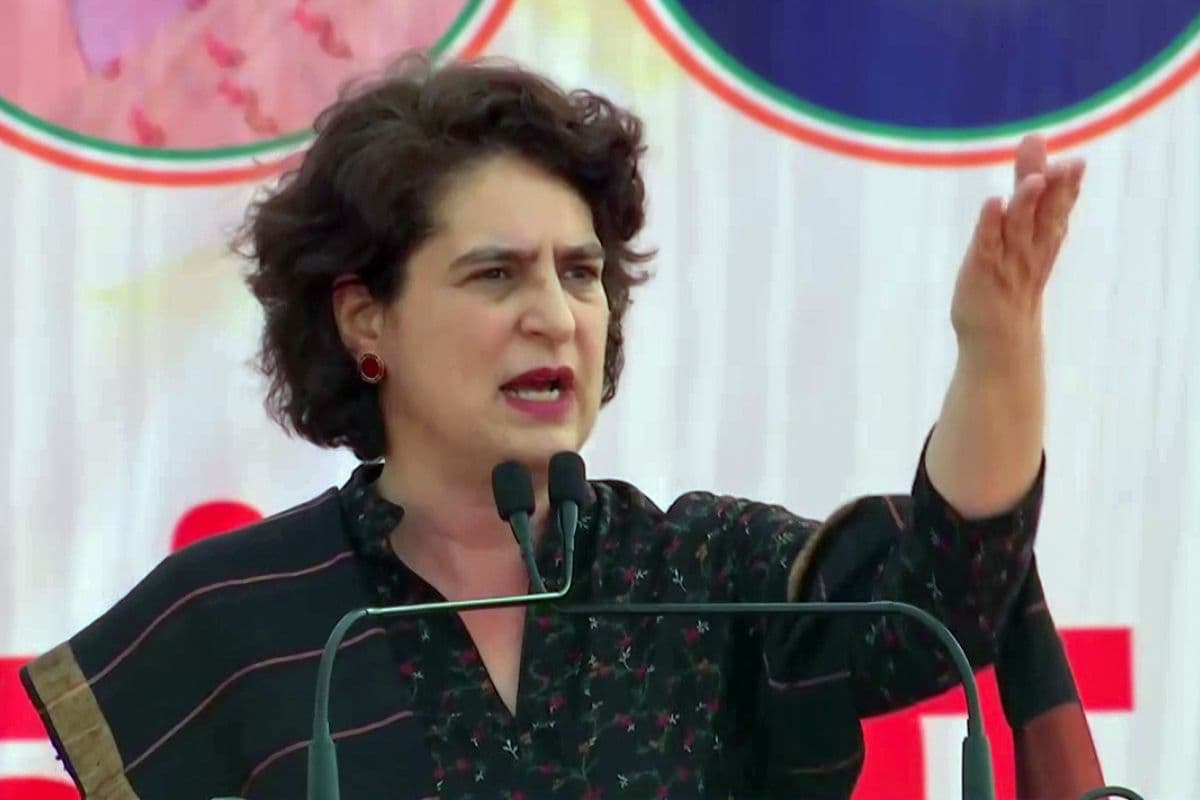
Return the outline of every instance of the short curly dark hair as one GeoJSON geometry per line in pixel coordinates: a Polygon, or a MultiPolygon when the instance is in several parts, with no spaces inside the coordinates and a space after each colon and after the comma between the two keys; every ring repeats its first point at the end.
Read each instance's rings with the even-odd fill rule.
{"type": "Polygon", "coordinates": [[[630,289],[649,277],[639,266],[651,257],[630,244],[645,222],[645,190],[638,163],[645,150],[640,119],[601,96],[582,90],[567,93],[543,77],[507,62],[461,61],[439,66],[423,55],[409,55],[372,80],[349,87],[315,122],[315,139],[299,164],[249,207],[234,248],[252,262],[247,281],[266,316],[256,365],[270,381],[265,405],[271,417],[284,427],[323,447],[348,446],[362,460],[382,457],[386,442],[377,386],[359,380],[356,363],[341,341],[333,314],[331,284],[337,277],[352,272],[378,300],[391,301],[404,288],[406,259],[432,231],[432,211],[450,178],[487,157],[506,153],[522,157],[566,181],[587,201],[605,256],[602,278],[610,309],[605,355],[602,403],[614,397],[623,364],[623,320],[630,303],[630,289]]]}

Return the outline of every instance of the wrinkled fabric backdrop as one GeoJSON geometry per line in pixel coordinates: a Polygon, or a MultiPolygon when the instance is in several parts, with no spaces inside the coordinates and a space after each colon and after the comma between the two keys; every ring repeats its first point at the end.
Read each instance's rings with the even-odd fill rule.
{"type": "MultiPolygon", "coordinates": [[[[1009,150],[1024,130],[1046,130],[1059,151],[1086,156],[1090,173],[1048,294],[1048,479],[1038,553],[1052,610],[1067,642],[1108,778],[1165,799],[1200,793],[1200,191],[1200,4],[1195,0],[964,3],[945,0],[804,3],[664,0],[7,0],[0,24],[0,375],[0,798],[73,797],[15,677],[21,662],[63,640],[114,602],[174,547],[287,508],[346,478],[354,459],[288,438],[264,417],[262,382],[249,367],[261,318],[224,243],[251,196],[307,138],[306,127],[343,82],[416,45],[450,58],[478,52],[516,58],[572,86],[590,86],[636,108],[648,125],[649,222],[642,244],[659,248],[655,279],[639,293],[630,319],[624,384],[585,451],[591,475],[629,478],[662,504],[694,487],[760,498],[818,518],[855,494],[907,491],[923,439],[935,418],[956,357],[947,311],[956,270],[984,197],[1010,191],[1009,150]]],[[[955,693],[872,723],[860,799],[957,797],[962,702],[955,693]]],[[[1003,797],[1012,797],[999,709],[989,704],[1003,797]]]]}

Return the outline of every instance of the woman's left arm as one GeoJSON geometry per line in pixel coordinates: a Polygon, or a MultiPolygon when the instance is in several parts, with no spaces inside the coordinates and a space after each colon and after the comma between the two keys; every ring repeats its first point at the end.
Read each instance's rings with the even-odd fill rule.
{"type": "MultiPolygon", "coordinates": [[[[786,563],[786,597],[801,601],[895,600],[917,605],[946,623],[976,667],[992,662],[1005,624],[1028,573],[1041,503],[1045,390],[1041,320],[1043,290],[1066,233],[1067,220],[1080,190],[1084,163],[1072,160],[1047,166],[1045,146],[1039,137],[1026,137],[1018,149],[1015,193],[1006,207],[998,197],[986,201],[955,286],[951,317],[958,342],[959,360],[940,415],[920,459],[909,497],[865,497],[844,506],[802,540],[797,556],[783,560],[765,559],[763,568],[747,570],[745,597],[774,596],[769,566],[786,563]]],[[[924,627],[902,617],[803,618],[773,620],[765,642],[768,676],[776,687],[819,686],[832,692],[832,678],[846,678],[860,717],[904,707],[948,688],[959,679],[943,646],[924,627]]],[[[789,530],[769,514],[756,523],[770,542],[772,531],[789,530]]]]}
{"type": "MultiPolygon", "coordinates": [[[[987,200],[957,280],[951,312],[960,358],[937,423],[926,444],[909,498],[869,498],[850,504],[823,525],[789,573],[788,597],[810,600],[899,600],[921,606],[948,625],[976,667],[991,662],[1005,621],[1026,577],[1040,509],[1045,391],[1041,315],[1043,289],[1066,232],[1067,219],[1079,190],[1084,165],[1077,161],[1047,166],[1044,142],[1028,136],[1018,148],[1016,189],[1007,209],[998,197],[987,200]]],[[[863,717],[904,706],[947,688],[958,680],[944,649],[925,629],[899,617],[865,618],[848,623],[850,669],[857,708],[863,717]]],[[[804,677],[815,668],[811,638],[803,641],[803,625],[772,646],[772,666],[780,675],[804,677]]]]}
{"type": "Polygon", "coordinates": [[[958,343],[958,361],[939,419],[926,450],[925,464],[930,482],[953,508],[967,519],[987,518],[1011,509],[1029,491],[1042,461],[1045,396],[1042,314],[1043,291],[1066,233],[1069,215],[1079,192],[1084,169],[1081,159],[1047,164],[1045,143],[1032,135],[1021,142],[1017,152],[1015,192],[1006,209],[999,198],[990,198],[984,205],[955,287],[951,316],[958,343]]]}

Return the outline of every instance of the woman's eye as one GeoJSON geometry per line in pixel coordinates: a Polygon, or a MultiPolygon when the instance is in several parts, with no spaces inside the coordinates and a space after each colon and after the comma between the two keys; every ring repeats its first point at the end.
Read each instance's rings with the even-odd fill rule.
{"type": "Polygon", "coordinates": [[[478,280],[482,280],[486,282],[491,282],[503,280],[509,277],[509,271],[503,267],[492,267],[476,273],[473,277],[478,280]]]}
{"type": "Polygon", "coordinates": [[[566,274],[570,279],[580,281],[589,282],[599,280],[601,276],[601,268],[597,266],[578,266],[569,269],[566,274]]]}

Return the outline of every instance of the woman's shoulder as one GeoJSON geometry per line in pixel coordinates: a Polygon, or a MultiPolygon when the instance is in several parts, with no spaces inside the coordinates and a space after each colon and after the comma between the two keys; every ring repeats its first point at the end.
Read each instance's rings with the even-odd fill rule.
{"type": "Polygon", "coordinates": [[[593,540],[601,587],[596,592],[618,595],[633,591],[645,599],[659,600],[677,595],[691,600],[765,597],[777,588],[780,600],[788,566],[820,525],[779,505],[703,490],[689,491],[676,495],[665,509],[629,482],[607,480],[592,483],[598,497],[588,538],[593,540]]]}
{"type": "Polygon", "coordinates": [[[138,650],[153,650],[153,642],[204,644],[209,636],[220,638],[222,630],[235,621],[258,621],[340,584],[353,584],[352,555],[343,532],[336,492],[330,490],[306,502],[240,529],[199,540],[163,558],[106,611],[70,639],[72,646],[95,663],[106,661],[136,644],[138,650]]]}
{"type": "MultiPolygon", "coordinates": [[[[344,532],[336,491],[330,490],[311,500],[235,531],[204,539],[167,556],[117,602],[70,639],[23,667],[21,678],[27,692],[53,734],[63,760],[78,767],[96,758],[79,731],[107,726],[120,751],[148,752],[162,720],[188,719],[189,710],[207,704],[241,703],[236,690],[217,696],[212,687],[231,686],[232,676],[255,674],[283,653],[318,651],[339,615],[349,608],[367,604],[344,532]],[[69,702],[84,708],[85,716],[55,716],[48,711],[69,702]],[[138,716],[148,691],[154,694],[155,716],[138,716]]],[[[119,761],[114,761],[112,780],[121,781],[119,761]]]]}
{"type": "Polygon", "coordinates": [[[607,479],[591,482],[598,498],[612,516],[677,528],[699,528],[707,532],[713,529],[749,531],[762,530],[776,530],[781,527],[792,528],[815,529],[821,522],[796,513],[780,504],[705,490],[689,490],[678,495],[664,508],[633,484],[620,480],[607,479]]]}
{"type": "Polygon", "coordinates": [[[245,600],[278,595],[281,585],[303,591],[307,585],[352,560],[335,490],[330,489],[314,498],[239,529],[202,539],[166,556],[105,616],[131,629],[195,617],[210,606],[221,613],[227,612],[229,599],[236,596],[245,600]]]}
{"type": "MultiPolygon", "coordinates": [[[[216,646],[227,650],[254,649],[257,638],[277,625],[272,619],[306,614],[308,608],[335,604],[315,602],[321,598],[357,601],[353,590],[360,582],[353,567],[353,555],[344,536],[336,493],[332,489],[311,500],[232,532],[216,535],[188,545],[164,558],[109,608],[67,642],[86,675],[146,659],[150,662],[173,663],[216,646]],[[255,636],[227,637],[231,627],[257,632],[255,636]]],[[[337,618],[333,609],[321,617],[324,634],[337,618]]]]}
{"type": "Polygon", "coordinates": [[[184,585],[197,581],[204,582],[245,579],[261,573],[302,570],[330,559],[347,558],[350,552],[336,490],[332,488],[307,501],[235,530],[204,538],[170,554],[153,570],[169,580],[184,585]]]}

